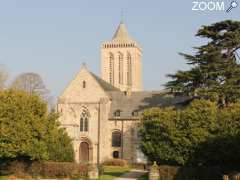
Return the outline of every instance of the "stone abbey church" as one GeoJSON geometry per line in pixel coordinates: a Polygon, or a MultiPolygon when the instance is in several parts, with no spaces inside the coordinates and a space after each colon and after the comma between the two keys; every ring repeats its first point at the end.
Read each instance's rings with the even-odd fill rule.
{"type": "Polygon", "coordinates": [[[100,47],[101,53],[101,76],[99,77],[91,72],[84,64],[81,68],[80,71],[76,76],[69,84],[58,99],[58,111],[61,115],[59,120],[62,126],[73,140],[75,155],[75,161],[79,162],[100,163],[113,158],[120,158],[125,159],[131,163],[141,163],[147,161],[140,149],[139,144],[140,139],[138,131],[139,118],[143,110],[150,107],[159,106],[177,105],[183,101],[183,99],[170,97],[159,91],[143,91],[142,78],[142,50],[139,44],[128,35],[125,25],[121,22],[116,31],[111,41],[103,42],[100,47]]]}

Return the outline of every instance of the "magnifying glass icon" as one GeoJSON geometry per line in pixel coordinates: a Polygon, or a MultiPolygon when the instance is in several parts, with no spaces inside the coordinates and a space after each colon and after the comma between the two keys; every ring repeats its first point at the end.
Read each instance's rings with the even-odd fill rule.
{"type": "Polygon", "coordinates": [[[230,3],[230,7],[225,11],[228,13],[234,8],[236,8],[238,5],[237,1],[233,1],[230,3]]]}

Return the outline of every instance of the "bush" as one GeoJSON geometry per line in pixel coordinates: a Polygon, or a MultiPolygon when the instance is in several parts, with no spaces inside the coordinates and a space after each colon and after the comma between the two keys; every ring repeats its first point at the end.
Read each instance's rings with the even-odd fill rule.
{"type": "Polygon", "coordinates": [[[42,163],[38,162],[32,162],[32,164],[28,167],[27,172],[27,173],[33,177],[36,177],[41,175],[43,166],[42,163]]]}
{"type": "MultiPolygon", "coordinates": [[[[87,175],[87,166],[74,163],[64,162],[45,162],[40,164],[40,169],[39,166],[39,164],[36,164],[30,167],[30,171],[28,172],[38,173],[42,176],[46,178],[53,178],[66,177],[77,178],[82,177],[86,177],[87,175]],[[37,172],[33,170],[37,169],[39,168],[40,170],[40,172],[37,172]]],[[[33,175],[37,175],[35,174],[30,174],[33,175]]]]}
{"type": "Polygon", "coordinates": [[[204,180],[208,179],[215,180],[222,179],[222,176],[221,169],[213,167],[200,167],[196,168],[188,167],[172,166],[162,165],[160,166],[159,167],[160,179],[169,180],[194,180],[192,179],[204,180]]]}
{"type": "Polygon", "coordinates": [[[24,177],[28,168],[29,164],[29,162],[17,160],[15,160],[10,162],[9,162],[5,165],[7,165],[5,168],[6,171],[4,172],[7,172],[9,174],[13,174],[17,176],[18,177],[24,177]]]}
{"type": "MultiPolygon", "coordinates": [[[[34,178],[40,176],[40,177],[49,178],[59,178],[68,177],[72,179],[77,179],[85,177],[87,177],[88,167],[85,165],[67,162],[45,162],[31,161],[33,162],[20,160],[16,160],[9,162],[5,163],[4,167],[0,168],[1,172],[0,173],[4,172],[4,174],[13,174],[17,176],[18,177],[25,177],[28,175],[32,176],[34,178]]],[[[3,165],[2,163],[1,166],[3,165]]]]}
{"type": "Polygon", "coordinates": [[[112,159],[105,161],[103,164],[103,165],[108,166],[119,166],[124,167],[128,165],[127,161],[123,159],[112,159]]]}
{"type": "Polygon", "coordinates": [[[146,170],[148,165],[145,163],[133,163],[135,164],[131,164],[131,168],[137,169],[146,170]]]}

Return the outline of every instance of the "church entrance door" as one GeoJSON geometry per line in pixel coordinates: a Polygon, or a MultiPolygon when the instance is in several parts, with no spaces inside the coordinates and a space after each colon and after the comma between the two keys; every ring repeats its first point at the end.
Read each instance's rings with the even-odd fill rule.
{"type": "Polygon", "coordinates": [[[89,161],[89,144],[86,142],[81,142],[80,147],[80,157],[79,155],[80,159],[80,162],[84,163],[88,163],[89,161]]]}

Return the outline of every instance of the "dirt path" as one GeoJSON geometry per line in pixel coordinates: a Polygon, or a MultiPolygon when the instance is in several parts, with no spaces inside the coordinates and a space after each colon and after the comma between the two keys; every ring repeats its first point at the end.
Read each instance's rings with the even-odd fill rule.
{"type": "Polygon", "coordinates": [[[119,177],[114,179],[115,180],[136,180],[140,178],[140,177],[146,173],[147,173],[147,171],[141,170],[131,169],[133,170],[131,170],[128,172],[119,177]]]}

